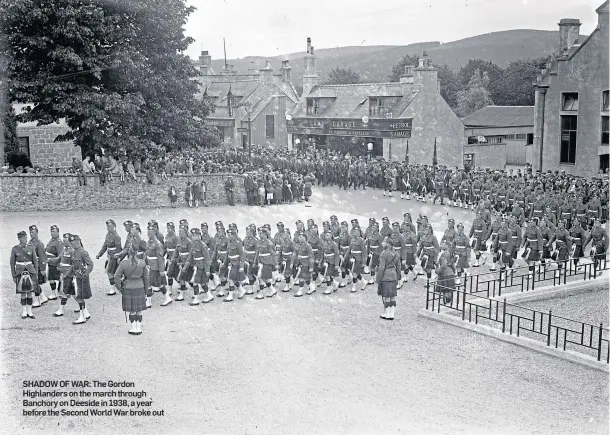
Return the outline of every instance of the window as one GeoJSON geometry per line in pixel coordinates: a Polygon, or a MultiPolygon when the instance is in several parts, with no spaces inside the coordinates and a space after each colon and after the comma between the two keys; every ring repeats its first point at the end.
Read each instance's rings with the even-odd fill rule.
{"type": "Polygon", "coordinates": [[[578,93],[563,93],[563,97],[562,110],[565,111],[578,111],[578,93]]]}
{"type": "Polygon", "coordinates": [[[534,135],[533,133],[529,133],[527,134],[526,145],[533,145],[534,141],[534,135]]]}
{"type": "Polygon", "coordinates": [[[500,144],[504,143],[504,136],[500,135],[498,136],[485,136],[486,139],[488,144],[500,144]]]}
{"type": "Polygon", "coordinates": [[[609,116],[602,116],[602,120],[601,124],[602,124],[601,144],[604,145],[608,146],[609,144],[609,116]]]}
{"type": "Polygon", "coordinates": [[[577,115],[561,115],[561,139],[560,162],[562,164],[575,164],[577,130],[577,115]]]}
{"type": "Polygon", "coordinates": [[[307,101],[307,114],[310,115],[319,114],[320,112],[319,99],[315,98],[308,98],[307,101]]]}
{"type": "Polygon", "coordinates": [[[515,139],[520,140],[526,140],[526,134],[516,134],[515,137],[515,139]]]}
{"type": "Polygon", "coordinates": [[[231,117],[233,116],[233,98],[230,96],[227,97],[228,112],[228,116],[231,117]]]}
{"type": "Polygon", "coordinates": [[[610,91],[606,90],[602,92],[602,111],[608,111],[609,109],[609,92],[610,91]]]}
{"type": "Polygon", "coordinates": [[[370,99],[369,108],[369,114],[372,116],[383,116],[385,113],[385,109],[384,102],[383,98],[372,98],[370,99]]]}
{"type": "Polygon", "coordinates": [[[30,157],[30,152],[29,137],[18,137],[19,147],[19,151],[30,157]]]}
{"type": "Polygon", "coordinates": [[[266,138],[271,139],[275,137],[274,135],[275,131],[274,120],[274,115],[266,115],[266,138]]]}

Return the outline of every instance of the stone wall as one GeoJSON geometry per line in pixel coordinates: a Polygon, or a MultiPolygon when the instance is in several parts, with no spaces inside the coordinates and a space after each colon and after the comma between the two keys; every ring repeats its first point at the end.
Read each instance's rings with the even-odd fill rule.
{"type": "Polygon", "coordinates": [[[181,175],[176,175],[165,180],[159,180],[158,184],[148,184],[144,175],[139,176],[137,181],[126,181],[122,184],[115,176],[114,180],[102,186],[97,175],[87,175],[87,186],[80,186],[76,175],[68,174],[36,175],[32,174],[0,175],[0,194],[3,200],[0,211],[33,211],[115,209],[146,209],[171,206],[168,194],[171,184],[176,188],[178,195],[178,204],[185,207],[184,193],[188,182],[198,182],[205,181],[207,185],[207,200],[209,205],[220,205],[227,204],[227,198],[224,187],[228,177],[232,175],[235,185],[235,203],[246,203],[246,196],[242,176],[229,174],[181,175]]]}
{"type": "Polygon", "coordinates": [[[17,137],[29,137],[30,159],[33,165],[45,167],[49,165],[60,168],[71,167],[72,163],[72,158],[76,157],[79,162],[83,159],[80,147],[75,147],[72,141],[64,142],[54,142],[56,137],[67,132],[69,128],[65,125],[54,124],[45,126],[37,126],[32,123],[26,124],[19,124],[17,128],[17,137]]]}
{"type": "Polygon", "coordinates": [[[506,166],[506,144],[491,144],[469,145],[468,144],[464,146],[464,154],[474,154],[474,166],[477,167],[499,169],[504,170],[506,166]]]}

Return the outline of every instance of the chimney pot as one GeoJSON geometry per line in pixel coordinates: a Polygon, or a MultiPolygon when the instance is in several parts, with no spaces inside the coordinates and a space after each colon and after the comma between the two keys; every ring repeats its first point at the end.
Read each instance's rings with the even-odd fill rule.
{"type": "Polygon", "coordinates": [[[559,54],[563,55],[565,51],[570,49],[574,43],[578,42],[579,34],[579,29],[581,25],[580,21],[577,19],[564,18],[558,23],[559,27],[559,54]]]}
{"type": "Polygon", "coordinates": [[[307,53],[310,54],[311,52],[311,38],[309,37],[307,37],[307,53]]]}

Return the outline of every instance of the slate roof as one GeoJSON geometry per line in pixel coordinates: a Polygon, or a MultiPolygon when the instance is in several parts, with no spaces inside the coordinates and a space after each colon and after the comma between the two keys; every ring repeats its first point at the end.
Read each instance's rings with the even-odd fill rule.
{"type": "Polygon", "coordinates": [[[466,117],[461,119],[464,125],[468,128],[479,127],[479,128],[508,127],[513,127],[534,126],[534,106],[486,106],[466,117]]]}
{"type": "MultiPolygon", "coordinates": [[[[398,117],[408,106],[413,100],[417,94],[417,90],[412,83],[403,83],[393,82],[391,83],[366,83],[339,85],[318,85],[314,86],[306,97],[333,97],[335,99],[329,107],[320,114],[314,116],[322,118],[360,118],[365,115],[369,116],[369,97],[383,96],[392,97],[401,97],[400,99],[391,110],[394,117],[398,117]]],[[[293,113],[293,116],[300,117],[306,116],[306,98],[302,98],[293,113]]]]}

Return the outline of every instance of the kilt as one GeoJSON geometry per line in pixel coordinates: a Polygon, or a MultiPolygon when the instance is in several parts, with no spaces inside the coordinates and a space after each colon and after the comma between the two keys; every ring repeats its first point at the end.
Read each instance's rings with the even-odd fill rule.
{"type": "Polygon", "coordinates": [[[511,255],[512,259],[516,259],[517,257],[518,250],[517,247],[513,247],[512,252],[511,250],[511,255]]]}
{"type": "Polygon", "coordinates": [[[326,271],[324,275],[324,276],[334,278],[338,276],[338,273],[334,265],[331,265],[327,263],[323,263],[322,268],[322,272],[326,271]]]}
{"type": "Polygon", "coordinates": [[[49,281],[59,281],[60,279],[60,273],[56,266],[47,265],[47,277],[49,281]]]}
{"type": "Polygon", "coordinates": [[[30,274],[25,272],[20,275],[17,283],[16,284],[16,294],[30,293],[35,291],[37,286],[35,282],[31,278],[30,274]],[[23,289],[24,286],[29,287],[27,290],[23,289]]]}
{"type": "Polygon", "coordinates": [[[185,282],[191,281],[193,273],[193,266],[191,265],[187,266],[183,265],[182,269],[178,275],[177,280],[180,281],[187,281],[185,282]]]}
{"type": "Polygon", "coordinates": [[[564,245],[563,248],[559,248],[558,251],[558,253],[556,261],[563,261],[568,259],[569,257],[569,250],[568,250],[566,245],[564,245]]]}
{"type": "Polygon", "coordinates": [[[89,277],[76,277],[76,293],[75,298],[80,299],[84,299],[84,300],[88,299],[92,297],[91,287],[89,277]]]}
{"type": "Polygon", "coordinates": [[[294,278],[296,279],[309,280],[311,279],[311,272],[310,268],[308,264],[302,264],[296,265],[296,263],[294,267],[295,269],[295,274],[294,278]],[[297,275],[296,275],[298,271],[299,267],[301,269],[299,274],[297,275]]]}
{"type": "MultiPolygon", "coordinates": [[[[291,259],[284,259],[281,261],[285,263],[285,265],[283,270],[283,274],[285,278],[287,278],[292,275],[291,260],[291,259]]],[[[282,267],[281,265],[280,268],[282,267]]]]}
{"type": "Polygon", "coordinates": [[[575,251],[573,257],[574,258],[579,258],[583,257],[583,249],[582,245],[576,245],[575,251]]]}
{"type": "Polygon", "coordinates": [[[150,287],[160,288],[161,287],[167,285],[167,277],[165,276],[161,276],[160,271],[156,270],[150,270],[149,273],[149,279],[150,287]]]}
{"type": "Polygon", "coordinates": [[[379,254],[375,253],[374,252],[370,258],[369,265],[369,266],[371,269],[376,268],[379,266],[379,261],[380,257],[379,254]]]}
{"type": "Polygon", "coordinates": [[[201,267],[193,266],[193,270],[191,274],[191,278],[189,281],[193,282],[195,284],[204,285],[208,283],[209,279],[209,275],[205,272],[205,268],[201,267]]]}
{"type": "Polygon", "coordinates": [[[413,253],[406,253],[406,255],[405,262],[407,266],[412,266],[416,265],[415,256],[413,253]]]}
{"type": "Polygon", "coordinates": [[[180,272],[178,263],[176,262],[168,262],[168,265],[166,269],[167,271],[167,276],[168,278],[177,279],[178,277],[179,272],[180,272]]]}
{"type": "Polygon", "coordinates": [[[422,259],[422,268],[426,271],[430,271],[434,270],[434,260],[428,255],[424,255],[422,259]],[[425,265],[424,263],[425,261],[425,265]]]}
{"type": "Polygon", "coordinates": [[[238,283],[244,281],[245,277],[245,272],[239,270],[239,266],[236,264],[232,264],[232,265],[228,274],[228,280],[233,281],[233,283],[238,283]]]}
{"type": "Polygon", "coordinates": [[[141,312],[146,310],[146,301],[145,290],[142,286],[142,288],[128,289],[123,289],[122,294],[122,307],[123,311],[128,312],[141,312]]]}
{"type": "Polygon", "coordinates": [[[466,269],[470,266],[469,265],[468,259],[466,255],[459,255],[459,257],[456,264],[456,268],[459,269],[466,269]]]}
{"type": "Polygon", "coordinates": [[[42,275],[42,271],[39,271],[38,274],[37,280],[38,285],[41,285],[47,282],[47,281],[46,277],[42,275]]]}
{"type": "Polygon", "coordinates": [[[218,274],[221,266],[217,258],[216,260],[212,260],[210,266],[210,272],[211,274],[216,273],[218,274]]]}
{"type": "Polygon", "coordinates": [[[75,296],[76,292],[75,286],[73,278],[63,278],[61,282],[60,290],[59,294],[66,297],[69,296],[75,296]]]}
{"type": "Polygon", "coordinates": [[[397,281],[383,281],[378,283],[378,289],[377,294],[385,298],[391,298],[397,296],[397,281]]]}
{"type": "Polygon", "coordinates": [[[228,265],[226,266],[225,267],[224,263],[217,263],[219,262],[215,263],[218,264],[218,275],[221,280],[226,280],[228,277],[228,265]]]}
{"type": "Polygon", "coordinates": [[[342,269],[348,272],[351,270],[351,261],[352,257],[348,257],[344,258],[340,266],[342,269]]]}
{"type": "Polygon", "coordinates": [[[354,262],[353,266],[351,269],[353,275],[361,275],[363,272],[363,266],[360,260],[357,259],[352,257],[354,262]]]}
{"type": "Polygon", "coordinates": [[[105,266],[105,270],[108,275],[114,275],[118,267],[118,260],[113,258],[108,258],[106,261],[105,266]]]}
{"type": "Polygon", "coordinates": [[[529,255],[527,256],[526,261],[532,261],[530,262],[540,261],[540,257],[539,252],[538,250],[530,249],[529,255]]]}
{"type": "Polygon", "coordinates": [[[260,264],[257,266],[261,269],[260,275],[260,279],[264,281],[268,281],[272,279],[273,266],[269,264],[260,264]]]}
{"type": "Polygon", "coordinates": [[[245,266],[245,272],[246,276],[250,279],[252,279],[258,275],[259,268],[259,264],[246,263],[245,266]]]}
{"type": "Polygon", "coordinates": [[[546,242],[543,246],[543,258],[545,259],[549,259],[550,257],[550,251],[548,247],[546,246],[546,242]]]}

